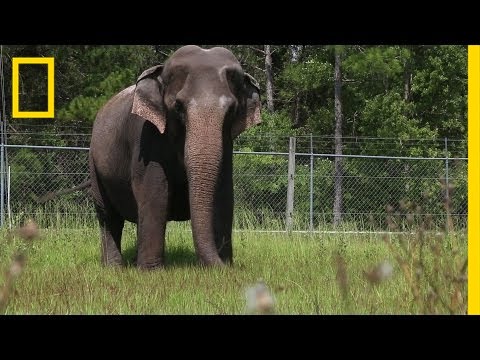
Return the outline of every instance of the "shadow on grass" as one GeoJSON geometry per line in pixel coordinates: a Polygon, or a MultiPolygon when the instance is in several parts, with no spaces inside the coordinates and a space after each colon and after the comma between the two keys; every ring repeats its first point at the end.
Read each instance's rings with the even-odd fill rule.
{"type": "Polygon", "coordinates": [[[185,247],[176,247],[172,248],[166,250],[166,262],[167,266],[178,267],[186,267],[197,266],[198,264],[195,253],[192,249],[185,247]]]}
{"type": "MultiPolygon", "coordinates": [[[[165,257],[166,267],[189,267],[197,265],[196,255],[190,248],[184,247],[176,247],[165,250],[165,257]]],[[[123,252],[123,257],[127,267],[134,267],[136,262],[137,251],[135,246],[127,247],[123,252]]]]}

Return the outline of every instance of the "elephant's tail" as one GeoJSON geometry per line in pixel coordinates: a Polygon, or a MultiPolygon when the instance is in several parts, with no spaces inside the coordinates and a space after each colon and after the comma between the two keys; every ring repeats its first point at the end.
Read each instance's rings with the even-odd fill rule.
{"type": "Polygon", "coordinates": [[[40,203],[44,203],[53,199],[59,196],[68,194],[77,191],[85,189],[91,186],[91,180],[89,179],[78,185],[72,188],[68,189],[64,189],[54,192],[49,192],[44,195],[37,198],[37,202],[40,203]]]}

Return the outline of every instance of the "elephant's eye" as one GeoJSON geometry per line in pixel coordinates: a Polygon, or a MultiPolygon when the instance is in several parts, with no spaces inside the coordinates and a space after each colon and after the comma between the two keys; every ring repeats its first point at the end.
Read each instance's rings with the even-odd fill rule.
{"type": "Polygon", "coordinates": [[[229,80],[229,85],[231,90],[233,94],[237,95],[240,94],[243,89],[244,85],[243,78],[242,74],[237,70],[233,70],[227,71],[227,76],[229,80]]]}
{"type": "Polygon", "coordinates": [[[175,102],[174,109],[175,107],[175,111],[179,113],[183,113],[184,111],[184,106],[182,102],[178,98],[175,102]]]}

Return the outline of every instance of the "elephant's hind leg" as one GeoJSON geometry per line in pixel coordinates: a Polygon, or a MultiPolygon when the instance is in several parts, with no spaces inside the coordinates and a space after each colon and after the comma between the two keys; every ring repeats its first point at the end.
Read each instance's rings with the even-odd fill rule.
{"type": "Polygon", "coordinates": [[[101,263],[104,265],[123,265],[123,262],[121,254],[121,238],[124,224],[124,220],[112,207],[104,190],[97,177],[91,156],[89,160],[91,183],[91,192],[94,200],[97,217],[100,226],[101,248],[101,263]]]}
{"type": "Polygon", "coordinates": [[[121,239],[124,223],[124,219],[115,214],[107,213],[103,209],[97,206],[97,216],[100,225],[101,239],[101,261],[103,265],[108,266],[123,265],[123,262],[121,252],[121,239]]]}

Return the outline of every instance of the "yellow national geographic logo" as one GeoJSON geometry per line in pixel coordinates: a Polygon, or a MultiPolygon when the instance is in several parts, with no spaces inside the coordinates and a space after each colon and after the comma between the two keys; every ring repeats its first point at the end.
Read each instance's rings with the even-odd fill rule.
{"type": "Polygon", "coordinates": [[[26,58],[14,57],[12,60],[12,104],[13,118],[54,118],[54,57],[46,58],[26,58]],[[19,111],[19,64],[47,64],[47,77],[48,81],[47,88],[47,105],[47,111],[19,111]]]}

